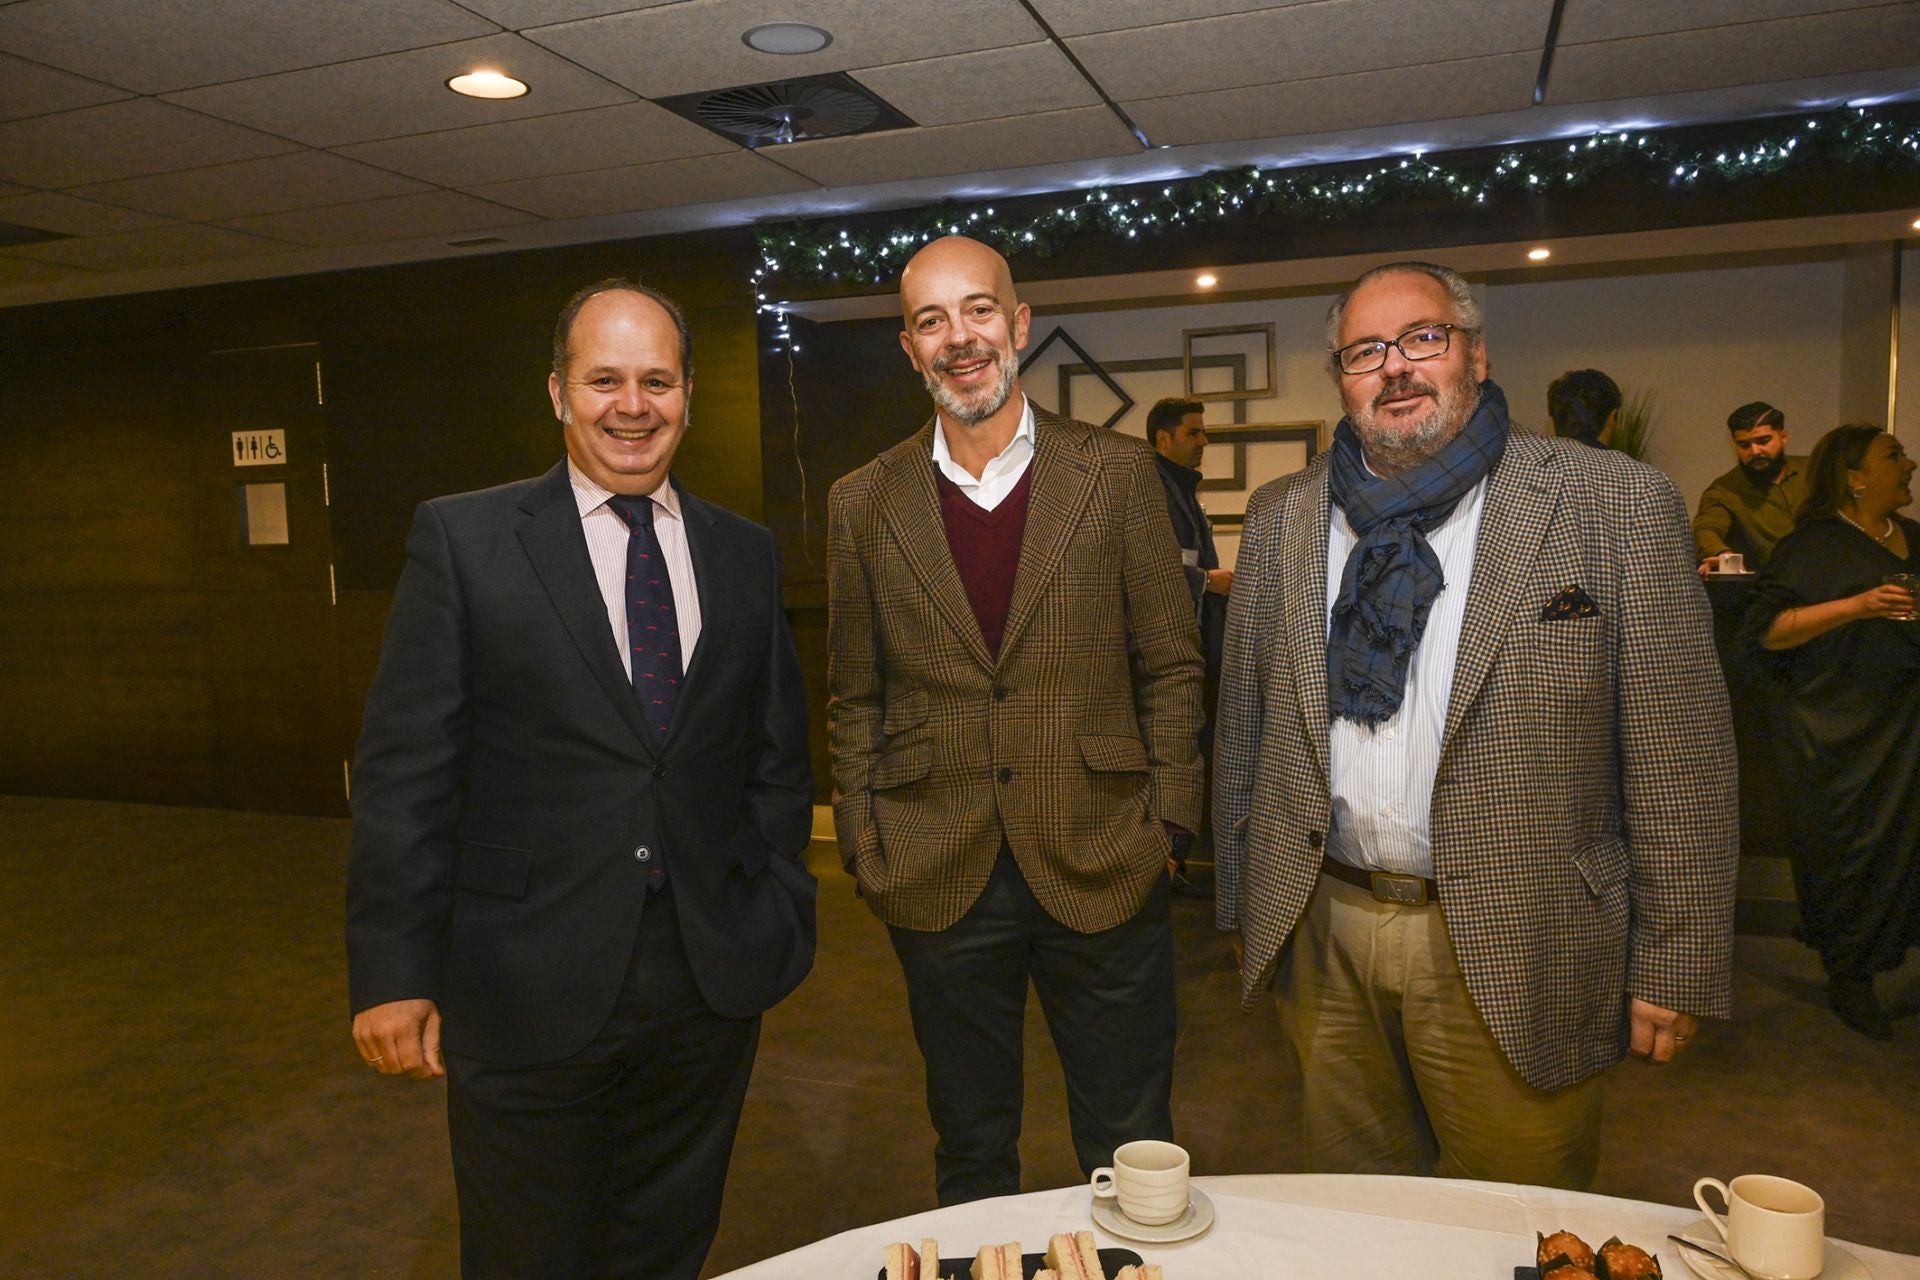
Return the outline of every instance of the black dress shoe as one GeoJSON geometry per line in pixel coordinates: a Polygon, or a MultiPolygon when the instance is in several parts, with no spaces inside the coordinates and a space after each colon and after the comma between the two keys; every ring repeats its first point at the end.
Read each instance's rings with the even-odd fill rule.
{"type": "Polygon", "coordinates": [[[1837,975],[1830,977],[1829,992],[1831,1005],[1840,1018],[1851,1028],[1872,1039],[1886,1041],[1893,1039],[1892,1020],[1876,998],[1871,978],[1851,977],[1837,975]]]}

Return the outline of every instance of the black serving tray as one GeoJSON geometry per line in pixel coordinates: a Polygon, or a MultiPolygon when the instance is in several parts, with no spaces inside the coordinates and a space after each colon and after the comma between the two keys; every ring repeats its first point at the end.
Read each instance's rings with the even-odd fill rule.
{"type": "MultiPolygon", "coordinates": [[[[1142,1265],[1142,1256],[1129,1248],[1099,1248],[1097,1252],[1104,1273],[1111,1278],[1121,1267],[1142,1265]]],[[[960,1258],[941,1258],[939,1266],[939,1280],[970,1280],[972,1266],[977,1255],[960,1258]]],[[[1028,1280],[1045,1268],[1045,1252],[1022,1254],[1023,1277],[1028,1280]]],[[[885,1280],[886,1271],[884,1264],[878,1271],[878,1280],[885,1280]]]]}

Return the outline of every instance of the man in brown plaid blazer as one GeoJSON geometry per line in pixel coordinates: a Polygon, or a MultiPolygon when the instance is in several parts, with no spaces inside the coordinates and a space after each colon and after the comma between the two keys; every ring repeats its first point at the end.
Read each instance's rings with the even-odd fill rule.
{"type": "Polygon", "coordinates": [[[1202,673],[1192,610],[1152,453],[1142,441],[1030,407],[1016,377],[1031,318],[999,253],[971,239],[947,237],[922,248],[902,274],[903,347],[937,405],[934,421],[835,485],[829,498],[830,733],[838,842],[866,902],[886,924],[903,967],[916,1037],[926,1062],[939,1200],[944,1204],[1018,1192],[1023,1006],[1032,979],[1065,1070],[1076,1153],[1085,1170],[1107,1163],[1117,1142],[1171,1135],[1170,1088],[1175,1019],[1167,872],[1171,828],[1197,827],[1203,786],[1197,747],[1202,673]]]}
{"type": "Polygon", "coordinates": [[[1216,744],[1217,917],[1242,942],[1245,1002],[1272,983],[1303,1074],[1303,1125],[1310,1169],[1418,1173],[1579,1187],[1591,1180],[1597,1158],[1601,1071],[1628,1052],[1665,1062],[1695,1034],[1697,1016],[1726,1016],[1737,834],[1729,713],[1680,497],[1663,475],[1618,453],[1508,430],[1503,394],[1488,380],[1480,311],[1465,281],[1443,267],[1403,262],[1366,274],[1329,312],[1328,346],[1346,414],[1332,447],[1301,472],[1260,488],[1247,511],[1229,620],[1216,744]]]}

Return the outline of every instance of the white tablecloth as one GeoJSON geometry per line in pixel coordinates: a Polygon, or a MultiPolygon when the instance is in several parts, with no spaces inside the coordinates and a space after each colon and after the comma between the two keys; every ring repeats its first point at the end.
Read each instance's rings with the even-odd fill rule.
{"type": "MultiPolygon", "coordinates": [[[[1215,1226],[1195,1239],[1168,1245],[1144,1244],[1110,1236],[1091,1221],[1089,1189],[1078,1187],[1007,1197],[931,1211],[846,1232],[729,1274],[726,1280],[871,1280],[881,1268],[886,1243],[936,1238],[945,1257],[971,1256],[983,1245],[1018,1240],[1026,1252],[1043,1251],[1052,1233],[1093,1229],[1101,1247],[1126,1246],[1164,1267],[1168,1280],[1337,1280],[1393,1275],[1435,1280],[1512,1280],[1514,1266],[1533,1262],[1537,1232],[1571,1229],[1596,1248],[1612,1235],[1658,1253],[1667,1280],[1693,1280],[1668,1232],[1713,1237],[1697,1210],[1565,1191],[1503,1184],[1379,1176],[1262,1175],[1195,1178],[1219,1212],[1215,1226]]],[[[1841,1242],[1875,1280],[1920,1280],[1920,1258],[1841,1242]]]]}

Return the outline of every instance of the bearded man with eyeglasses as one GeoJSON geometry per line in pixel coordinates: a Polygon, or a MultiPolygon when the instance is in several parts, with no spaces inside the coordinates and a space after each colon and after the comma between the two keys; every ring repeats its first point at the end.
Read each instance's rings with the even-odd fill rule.
{"type": "Polygon", "coordinates": [[[1628,1053],[1665,1063],[1696,1034],[1699,1018],[1727,1015],[1737,832],[1727,703],[1681,498],[1665,476],[1620,454],[1510,429],[1504,393],[1488,378],[1484,318],[1467,282],[1446,267],[1403,261],[1368,272],[1330,308],[1328,362],[1345,410],[1331,450],[1254,494],[1247,511],[1226,638],[1216,746],[1217,918],[1241,947],[1243,1002],[1272,986],[1303,1076],[1302,1128],[1310,1170],[1426,1174],[1581,1188],[1597,1167],[1602,1071],[1628,1053]]]}

